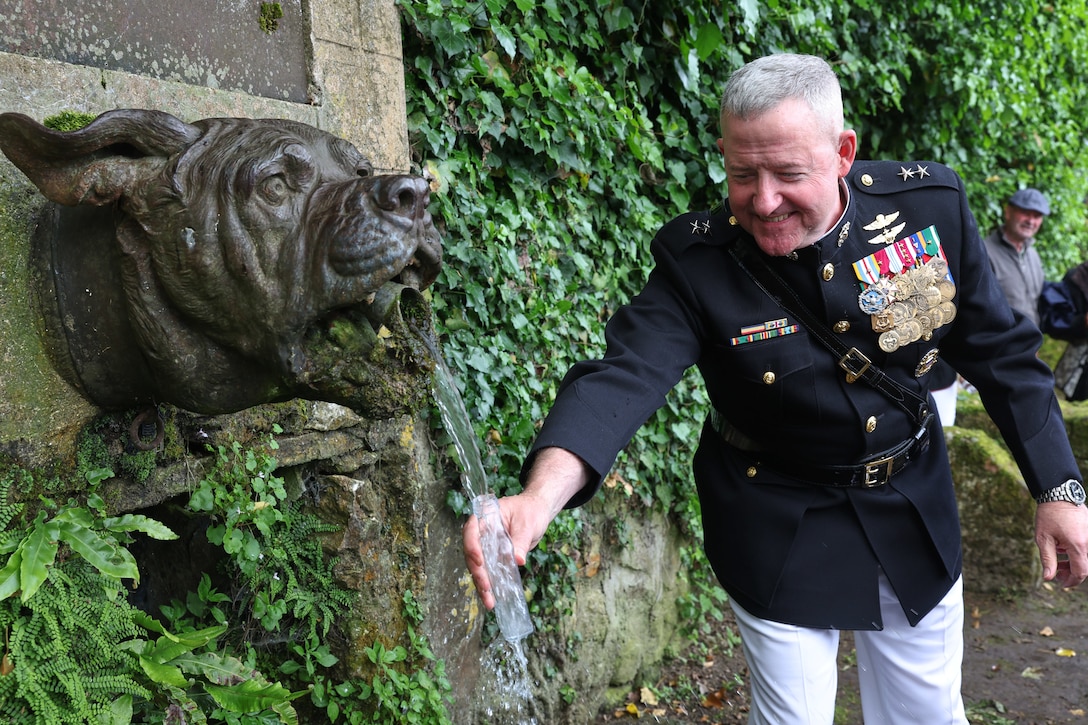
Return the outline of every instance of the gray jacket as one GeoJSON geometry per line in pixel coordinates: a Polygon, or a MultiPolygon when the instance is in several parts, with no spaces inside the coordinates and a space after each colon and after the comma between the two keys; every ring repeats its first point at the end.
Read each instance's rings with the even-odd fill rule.
{"type": "Polygon", "coordinates": [[[1018,252],[1014,246],[1005,240],[1001,229],[997,227],[984,240],[993,272],[1011,307],[1039,326],[1038,301],[1044,281],[1044,274],[1040,258],[1034,247],[1034,238],[1027,241],[1022,252],[1018,252]]]}

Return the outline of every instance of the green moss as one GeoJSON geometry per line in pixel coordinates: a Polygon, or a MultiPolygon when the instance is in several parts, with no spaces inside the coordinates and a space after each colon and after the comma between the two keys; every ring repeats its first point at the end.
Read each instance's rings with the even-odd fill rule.
{"type": "Polygon", "coordinates": [[[54,130],[65,132],[77,130],[87,125],[95,119],[95,115],[81,112],[71,111],[62,111],[61,113],[47,117],[43,121],[43,125],[54,130]]]}
{"type": "Polygon", "coordinates": [[[261,29],[265,33],[270,34],[278,30],[279,21],[283,16],[283,10],[280,3],[261,3],[258,22],[261,29]]]}

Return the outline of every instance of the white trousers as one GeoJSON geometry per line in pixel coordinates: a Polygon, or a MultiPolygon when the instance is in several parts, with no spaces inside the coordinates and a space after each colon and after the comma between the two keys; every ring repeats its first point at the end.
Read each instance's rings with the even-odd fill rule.
{"type": "Polygon", "coordinates": [[[938,417],[941,422],[943,427],[953,426],[955,423],[957,400],[959,386],[958,382],[952,385],[942,389],[930,391],[936,403],[938,417]]]}
{"type": "MultiPolygon", "coordinates": [[[[887,579],[881,573],[879,589],[884,630],[854,632],[864,724],[925,725],[967,725],[960,689],[963,648],[964,609],[961,577],[943,600],[914,627],[909,625],[887,579]]],[[[751,708],[748,725],[832,725],[837,686],[839,631],[800,627],[759,619],[732,601],[749,669],[751,708]]]]}

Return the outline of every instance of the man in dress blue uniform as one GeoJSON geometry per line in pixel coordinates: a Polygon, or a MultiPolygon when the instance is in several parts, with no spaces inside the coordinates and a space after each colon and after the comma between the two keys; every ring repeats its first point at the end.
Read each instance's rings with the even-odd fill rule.
{"type": "MultiPolygon", "coordinates": [[[[736,613],[751,673],[752,723],[829,723],[833,722],[838,631],[854,629],[866,722],[966,723],[960,692],[963,613],[959,524],[946,448],[928,393],[933,365],[943,359],[972,382],[1011,449],[1036,500],[1036,534],[1045,578],[1072,587],[1088,577],[1088,509],[1047,366],[1035,356],[1042,339],[1036,327],[1010,309],[992,273],[959,176],[935,162],[855,162],[857,134],[844,128],[840,86],[829,65],[817,57],[782,54],[758,59],[733,74],[722,97],[720,146],[727,174],[728,202],[718,211],[685,214],[664,225],[650,246],[656,262],[643,290],[609,320],[605,357],[577,364],[568,373],[523,469],[524,491],[500,501],[519,564],[561,508],[581,505],[593,495],[619,452],[691,364],[699,367],[714,409],[702,431],[693,466],[702,507],[706,551],[736,613]],[[748,273],[765,264],[784,281],[784,295],[748,273]],[[798,299],[786,310],[771,295],[798,299]],[[819,341],[848,350],[835,356],[819,341]]],[[[494,604],[473,518],[464,530],[466,561],[487,608],[494,604]]]]}

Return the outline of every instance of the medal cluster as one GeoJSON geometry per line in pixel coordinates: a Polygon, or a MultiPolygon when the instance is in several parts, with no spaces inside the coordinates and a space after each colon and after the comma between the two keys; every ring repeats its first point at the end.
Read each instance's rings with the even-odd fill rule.
{"type": "Polygon", "coordinates": [[[889,353],[920,339],[929,340],[936,329],[951,322],[956,316],[956,307],[952,301],[956,291],[955,284],[949,279],[947,262],[939,257],[932,257],[926,263],[904,270],[892,277],[882,277],[863,291],[859,297],[860,308],[871,316],[873,330],[879,334],[878,343],[882,351],[889,353]]]}

